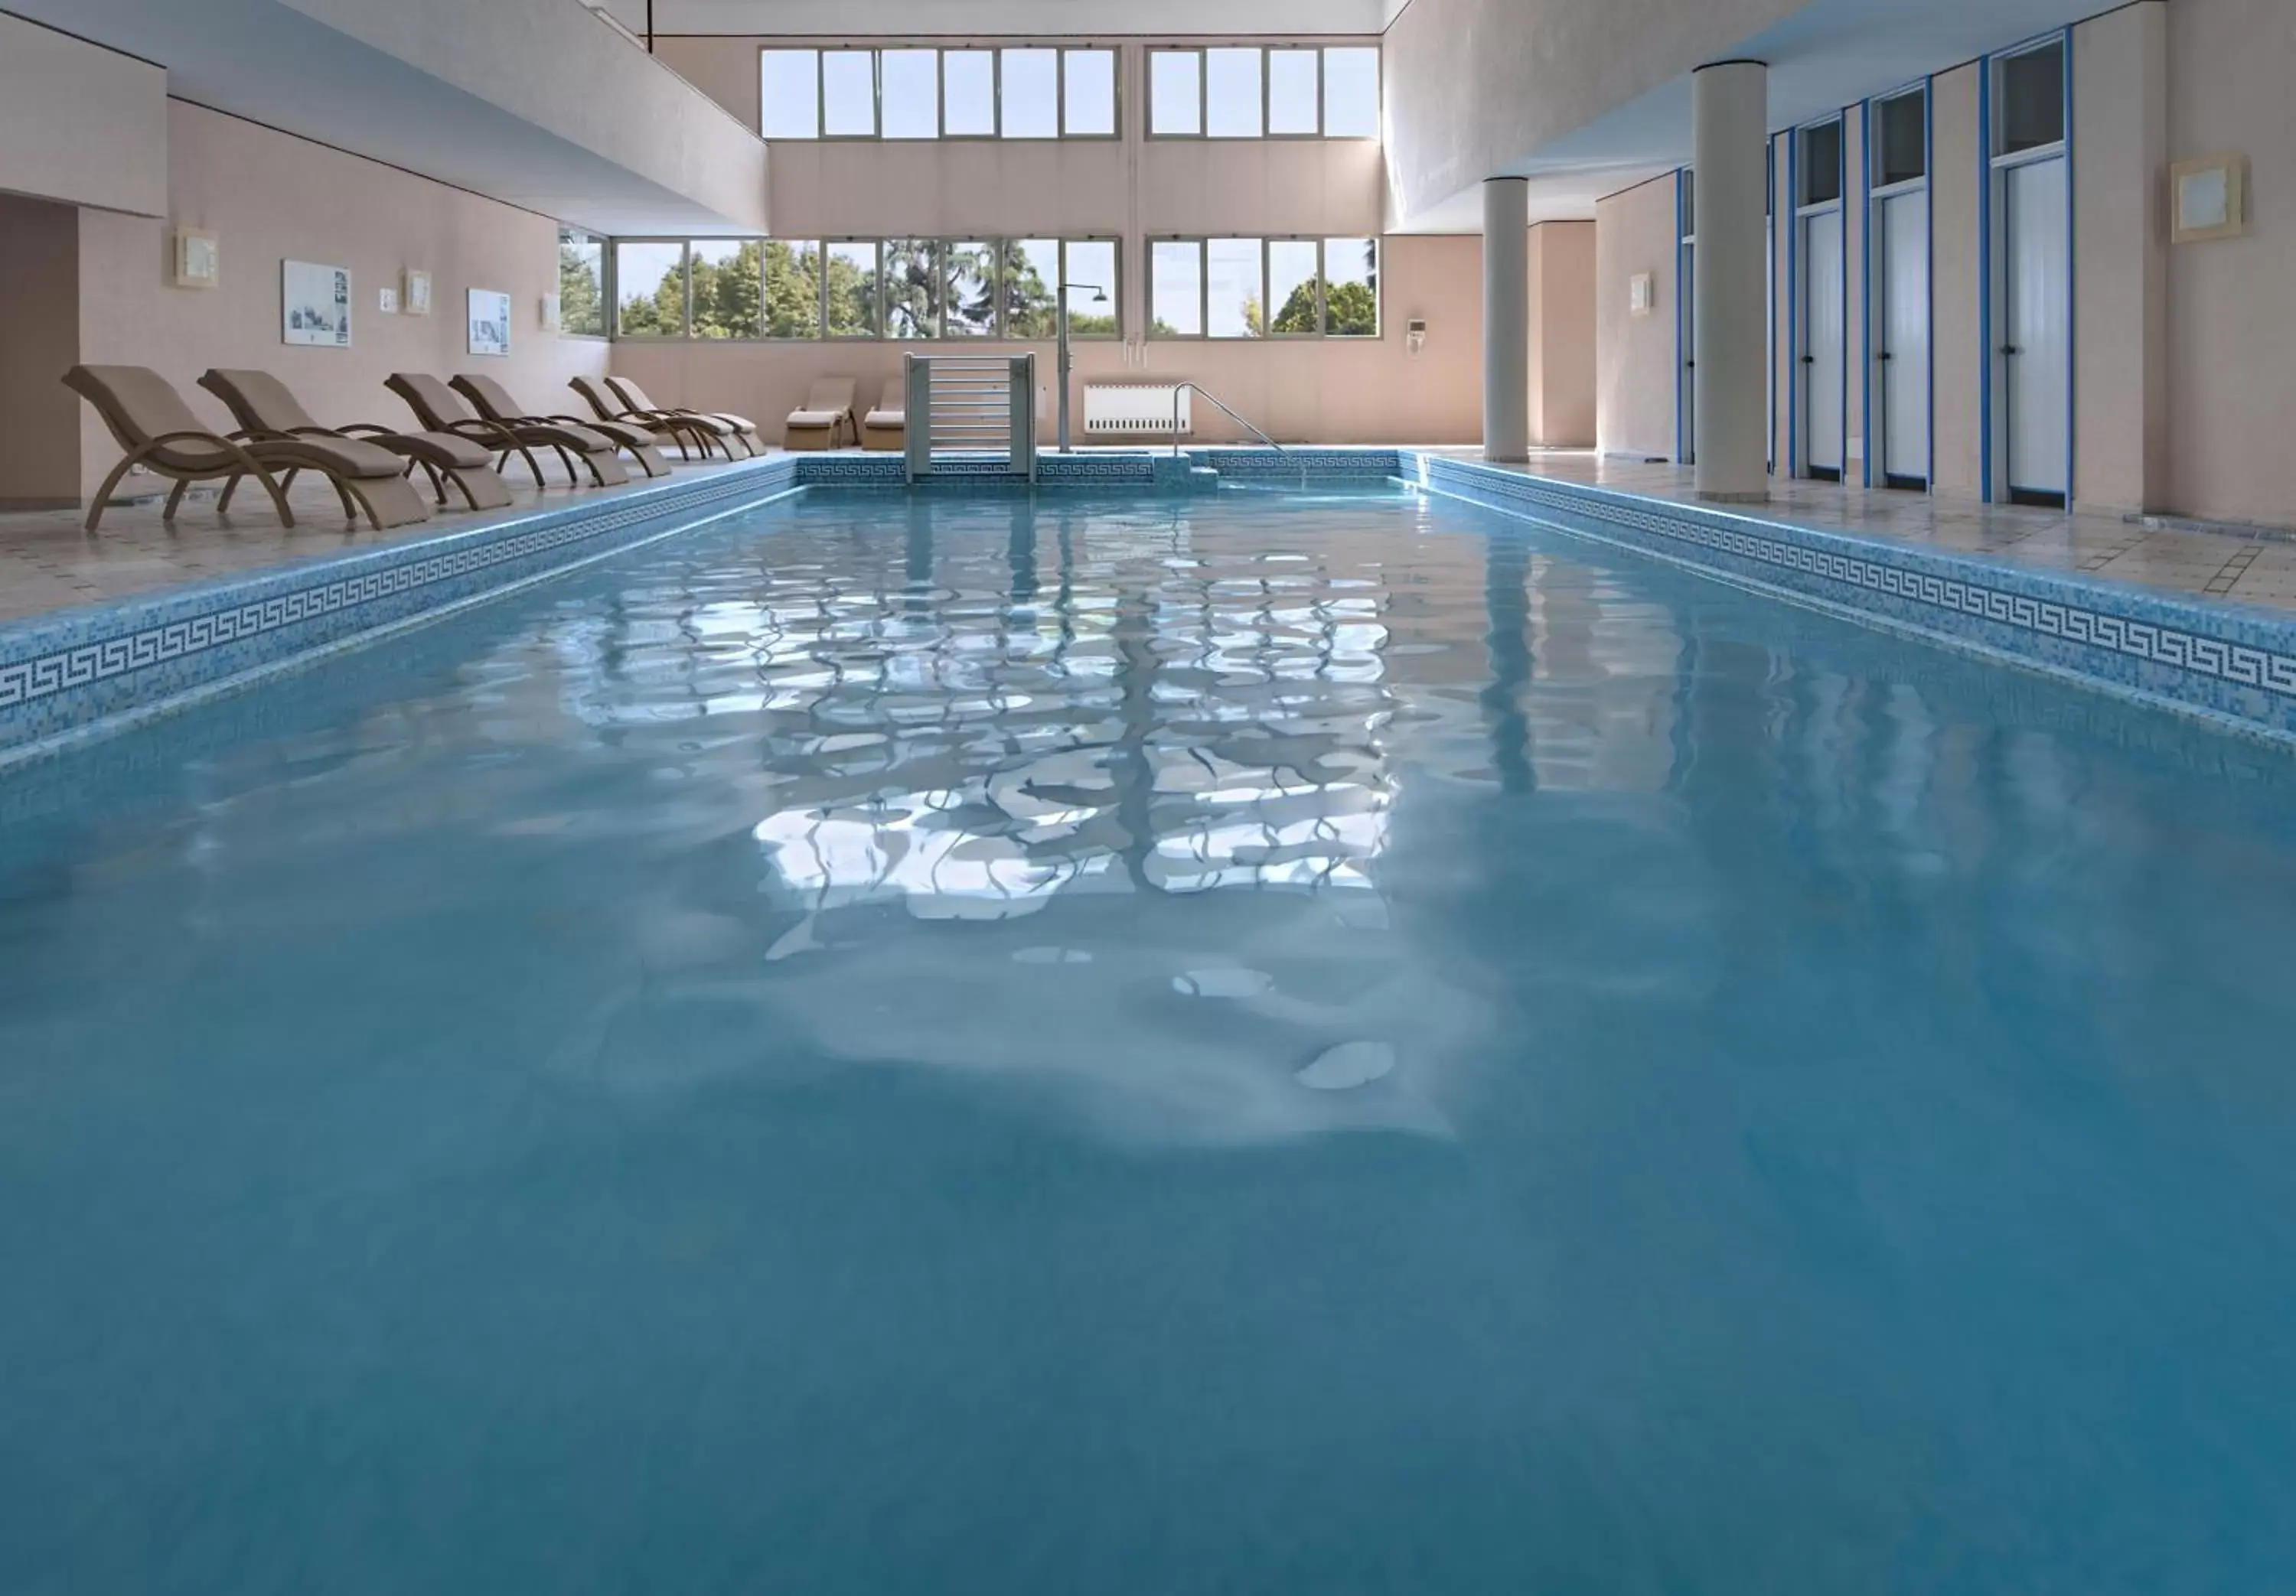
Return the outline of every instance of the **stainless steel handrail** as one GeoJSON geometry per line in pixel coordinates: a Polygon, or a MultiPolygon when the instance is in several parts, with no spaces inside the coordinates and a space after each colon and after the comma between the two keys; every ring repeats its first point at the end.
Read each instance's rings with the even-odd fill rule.
{"type": "Polygon", "coordinates": [[[1182,395],[1192,390],[1210,401],[1232,420],[1279,454],[1285,453],[1284,447],[1203,387],[1192,381],[1183,381],[1175,388],[1173,420],[1174,458],[1179,457],[1181,451],[1180,413],[1182,395]]]}

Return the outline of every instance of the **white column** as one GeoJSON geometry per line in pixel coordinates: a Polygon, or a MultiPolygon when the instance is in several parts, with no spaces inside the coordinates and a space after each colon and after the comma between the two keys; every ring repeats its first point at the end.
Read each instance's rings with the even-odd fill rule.
{"type": "Polygon", "coordinates": [[[1529,255],[1527,180],[1520,177],[1488,178],[1483,184],[1483,454],[1488,461],[1521,462],[1529,456],[1529,255]]]}
{"type": "Polygon", "coordinates": [[[1693,76],[1694,133],[1693,387],[1696,491],[1702,499],[1758,503],[1767,497],[1765,367],[1767,250],[1766,236],[1767,67],[1759,61],[1731,61],[1699,68],[1693,76]]]}

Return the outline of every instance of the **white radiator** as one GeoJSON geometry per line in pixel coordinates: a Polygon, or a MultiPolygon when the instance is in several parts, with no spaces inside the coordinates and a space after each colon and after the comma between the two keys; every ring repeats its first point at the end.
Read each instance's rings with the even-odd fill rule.
{"type": "Polygon", "coordinates": [[[1084,428],[1089,433],[1154,434],[1168,436],[1174,433],[1175,394],[1178,393],[1178,432],[1183,435],[1192,432],[1191,390],[1181,389],[1175,384],[1150,383],[1087,383],[1085,388],[1084,428]]]}

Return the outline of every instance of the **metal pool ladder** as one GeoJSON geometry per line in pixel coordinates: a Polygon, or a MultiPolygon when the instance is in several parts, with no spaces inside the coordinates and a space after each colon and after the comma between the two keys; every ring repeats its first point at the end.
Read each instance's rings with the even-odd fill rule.
{"type": "Polygon", "coordinates": [[[905,479],[910,483],[932,475],[1008,476],[1036,481],[1034,353],[1013,356],[904,355],[905,479]]]}
{"type": "Polygon", "coordinates": [[[1260,441],[1282,454],[1286,453],[1283,447],[1263,430],[1201,386],[1192,381],[1182,381],[1175,387],[1173,393],[1173,452],[1176,458],[1181,454],[1180,403],[1183,394],[1193,391],[1206,399],[1260,441]]]}

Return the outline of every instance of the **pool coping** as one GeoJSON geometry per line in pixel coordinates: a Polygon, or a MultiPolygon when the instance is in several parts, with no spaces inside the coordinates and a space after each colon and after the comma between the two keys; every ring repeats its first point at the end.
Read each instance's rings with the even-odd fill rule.
{"type": "MultiPolygon", "coordinates": [[[[1421,449],[1344,446],[1308,448],[1228,447],[1109,451],[1039,456],[1037,491],[1147,489],[1160,495],[1211,492],[1226,484],[1313,487],[1397,483],[1657,558],[1787,601],[1806,603],[2276,741],[2296,741],[2296,619],[2241,605],[2162,594],[2081,574],[2037,570],[1868,536],[1806,527],[1755,508],[1715,509],[1533,475],[1421,449]]],[[[0,769],[58,752],[619,552],[808,488],[903,487],[898,455],[775,454],[690,480],[670,478],[616,496],[162,589],[0,625],[0,769]]],[[[1028,485],[986,469],[933,479],[913,492],[1009,494],[1028,485]]]]}

